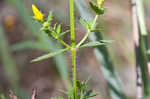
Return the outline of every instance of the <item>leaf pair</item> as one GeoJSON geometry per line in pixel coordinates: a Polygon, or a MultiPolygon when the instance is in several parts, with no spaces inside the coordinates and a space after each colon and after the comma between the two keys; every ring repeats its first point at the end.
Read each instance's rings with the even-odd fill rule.
{"type": "MultiPolygon", "coordinates": [[[[52,52],[48,54],[40,56],[41,57],[37,57],[37,58],[32,60],[31,62],[36,62],[47,59],[62,53],[70,50],[70,48],[64,48],[66,49],[61,49],[55,52],[52,52]]],[[[99,41],[94,41],[83,44],[80,46],[78,47],[80,48],[89,47],[93,47],[102,45],[106,45],[113,42],[112,40],[101,40],[98,42],[99,41]]]]}

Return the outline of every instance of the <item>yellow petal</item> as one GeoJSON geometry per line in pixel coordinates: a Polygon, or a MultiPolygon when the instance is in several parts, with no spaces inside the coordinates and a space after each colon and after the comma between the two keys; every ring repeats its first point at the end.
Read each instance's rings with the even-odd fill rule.
{"type": "Polygon", "coordinates": [[[44,20],[43,19],[43,15],[41,11],[33,4],[32,5],[32,9],[34,16],[34,18],[40,21],[44,20]]]}

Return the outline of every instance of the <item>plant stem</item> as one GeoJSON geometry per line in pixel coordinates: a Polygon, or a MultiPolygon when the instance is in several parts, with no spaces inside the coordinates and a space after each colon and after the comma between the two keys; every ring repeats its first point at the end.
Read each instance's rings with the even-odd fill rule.
{"type": "Polygon", "coordinates": [[[77,78],[76,63],[76,46],[75,37],[75,33],[74,26],[75,28],[74,23],[74,0],[70,0],[70,26],[71,30],[70,28],[71,32],[71,39],[72,53],[72,61],[73,69],[72,67],[73,81],[74,95],[74,97],[76,99],[77,99],[77,78]]]}
{"type": "Polygon", "coordinates": [[[73,68],[72,69],[73,77],[73,81],[74,95],[75,99],[77,99],[77,76],[76,63],[76,49],[73,49],[72,52],[72,62],[73,68]]]}
{"type": "Polygon", "coordinates": [[[68,48],[70,48],[70,47],[67,43],[62,40],[63,39],[58,38],[58,41],[62,44],[68,48]]]}
{"type": "Polygon", "coordinates": [[[84,43],[84,42],[88,37],[90,35],[91,31],[95,26],[95,24],[98,18],[98,15],[96,15],[92,24],[91,29],[88,29],[87,32],[80,42],[77,44],[77,48],[81,46],[80,45],[84,43]]]}
{"type": "Polygon", "coordinates": [[[52,32],[51,31],[51,36],[56,39],[58,40],[58,42],[62,44],[68,48],[70,48],[70,46],[68,44],[58,37],[54,36],[58,33],[52,32]]]}

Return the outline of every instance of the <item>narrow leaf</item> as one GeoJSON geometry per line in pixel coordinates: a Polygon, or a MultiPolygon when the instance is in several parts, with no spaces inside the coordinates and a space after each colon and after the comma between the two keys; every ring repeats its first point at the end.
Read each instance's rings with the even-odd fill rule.
{"type": "Polygon", "coordinates": [[[58,23],[55,23],[53,29],[56,30],[57,24],[58,23]]]}
{"type": "Polygon", "coordinates": [[[93,42],[89,42],[84,44],[79,47],[80,48],[86,47],[90,47],[95,46],[104,45],[106,43],[102,43],[97,41],[91,41],[93,42]]]}
{"type": "Polygon", "coordinates": [[[52,16],[53,18],[52,12],[50,10],[48,17],[48,24],[49,22],[49,25],[52,20],[52,16]]]}
{"type": "Polygon", "coordinates": [[[59,35],[61,31],[61,27],[60,23],[57,27],[56,33],[57,32],[59,35]]]}
{"type": "Polygon", "coordinates": [[[93,94],[84,98],[85,99],[91,99],[91,98],[96,96],[100,94],[93,94]]]}
{"type": "Polygon", "coordinates": [[[80,22],[84,28],[85,27],[87,29],[89,24],[88,21],[84,20],[86,19],[80,18],[80,22]]]}
{"type": "Polygon", "coordinates": [[[100,40],[101,43],[106,43],[104,44],[112,43],[115,41],[113,40],[100,40]]]}
{"type": "Polygon", "coordinates": [[[69,30],[67,30],[63,32],[59,35],[62,36],[63,36],[67,33],[71,31],[69,30]]]}
{"type": "Polygon", "coordinates": [[[54,52],[44,55],[32,60],[31,62],[36,62],[47,59],[62,53],[68,50],[68,48],[64,49],[62,49],[55,52],[54,52]]]}
{"type": "Polygon", "coordinates": [[[90,96],[92,94],[92,90],[88,90],[85,95],[84,97],[90,96]]]}

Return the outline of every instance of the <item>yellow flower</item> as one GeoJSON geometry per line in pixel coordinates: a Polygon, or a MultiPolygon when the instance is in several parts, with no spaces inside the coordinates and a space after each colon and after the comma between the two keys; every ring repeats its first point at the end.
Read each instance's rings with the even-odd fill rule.
{"type": "Polygon", "coordinates": [[[35,19],[39,21],[42,21],[43,19],[43,15],[41,11],[33,4],[32,5],[32,9],[34,16],[35,19]]]}

